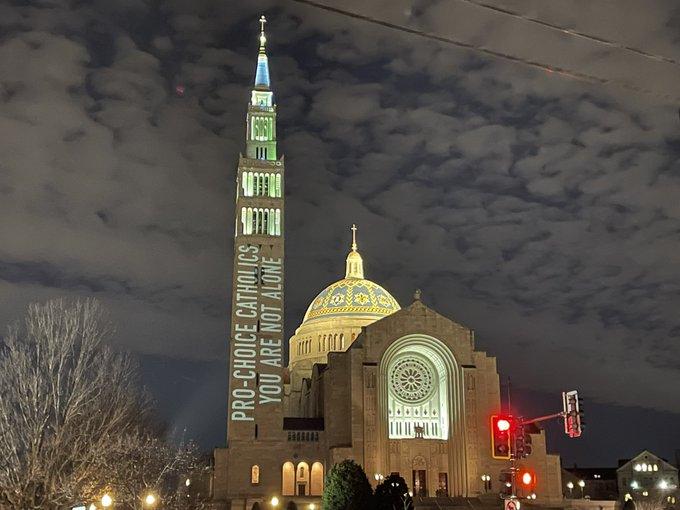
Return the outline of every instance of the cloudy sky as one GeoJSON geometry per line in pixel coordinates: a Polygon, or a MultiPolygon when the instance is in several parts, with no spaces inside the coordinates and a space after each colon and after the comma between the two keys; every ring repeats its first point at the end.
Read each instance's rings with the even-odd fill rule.
{"type": "Polygon", "coordinates": [[[479,347],[498,357],[503,378],[509,375],[525,413],[559,410],[559,391],[579,387],[588,401],[588,435],[578,442],[562,440],[558,427],[550,428],[551,443],[569,463],[608,464],[648,447],[669,458],[680,444],[680,100],[675,90],[680,79],[680,9],[675,1],[486,1],[516,14],[499,13],[470,0],[328,1],[328,5],[477,48],[473,49],[404,32],[295,1],[176,0],[8,1],[0,7],[0,324],[19,318],[28,302],[59,296],[96,296],[107,306],[117,327],[116,345],[135,352],[167,421],[210,447],[223,442],[225,431],[227,329],[235,163],[243,147],[244,115],[257,52],[257,17],[267,13],[272,81],[279,109],[279,134],[287,168],[287,330],[292,333],[315,294],[342,274],[351,223],[356,222],[368,277],[386,286],[404,306],[419,287],[428,306],[476,330],[479,347]],[[545,26],[562,26],[607,41],[603,44],[545,26]]]}

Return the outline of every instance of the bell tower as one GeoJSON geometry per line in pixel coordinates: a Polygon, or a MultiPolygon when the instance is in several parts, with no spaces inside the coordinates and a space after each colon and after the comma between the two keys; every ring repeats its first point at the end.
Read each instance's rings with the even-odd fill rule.
{"type": "Polygon", "coordinates": [[[280,438],[283,418],[283,372],[284,248],[284,159],[277,154],[276,121],[276,106],[271,88],[266,43],[265,26],[266,20],[263,15],[260,19],[259,48],[254,85],[251,91],[246,120],[245,155],[240,155],[236,175],[235,221],[230,344],[230,373],[227,434],[228,447],[280,438]]]}

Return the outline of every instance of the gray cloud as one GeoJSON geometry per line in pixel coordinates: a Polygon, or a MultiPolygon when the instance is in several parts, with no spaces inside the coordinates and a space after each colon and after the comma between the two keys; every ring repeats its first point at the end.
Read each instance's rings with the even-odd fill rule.
{"type": "MultiPolygon", "coordinates": [[[[59,3],[1,7],[0,65],[0,318],[5,322],[19,315],[25,302],[57,295],[96,295],[108,305],[118,325],[117,343],[142,353],[203,360],[224,358],[228,307],[233,174],[243,135],[243,117],[255,61],[254,21],[261,10],[270,10],[270,54],[287,170],[288,329],[293,330],[315,293],[342,274],[349,224],[356,222],[369,277],[388,287],[405,305],[416,286],[437,310],[478,330],[478,340],[519,383],[555,391],[576,383],[598,400],[680,412],[673,390],[680,382],[678,336],[680,193],[677,111],[652,97],[570,80],[292,4],[262,3],[249,7],[209,2],[162,2],[156,11],[143,2],[115,2],[70,8],[59,3]],[[183,98],[174,93],[177,84],[186,86],[183,98]]],[[[559,39],[545,39],[469,9],[450,12],[448,2],[403,3],[389,14],[433,30],[464,30],[465,37],[526,51],[614,74],[632,64],[559,39]]],[[[571,8],[534,6],[537,14],[609,38],[625,34],[625,42],[669,55],[676,54],[673,7],[660,1],[643,12],[624,8],[615,28],[597,20],[601,12],[575,19],[571,8]]]]}

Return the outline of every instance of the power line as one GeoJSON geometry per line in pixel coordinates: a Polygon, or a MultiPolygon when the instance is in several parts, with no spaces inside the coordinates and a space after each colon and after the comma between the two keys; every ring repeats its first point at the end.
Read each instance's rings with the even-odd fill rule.
{"type": "Polygon", "coordinates": [[[640,56],[658,61],[675,65],[680,65],[680,61],[676,60],[672,58],[655,54],[630,46],[575,30],[570,29],[513,11],[509,9],[503,8],[477,0],[457,0],[462,2],[474,5],[481,8],[493,11],[497,13],[503,14],[532,23],[537,24],[550,29],[599,44],[601,44],[636,54],[640,56]]]}
{"type": "MultiPolygon", "coordinates": [[[[291,0],[294,2],[380,26],[458,47],[475,51],[493,57],[524,65],[578,80],[605,85],[615,85],[636,92],[654,96],[675,102],[679,98],[666,94],[662,94],[656,91],[621,81],[595,76],[588,73],[567,69],[562,67],[544,63],[533,60],[478,46],[471,43],[393,23],[370,16],[323,4],[313,0],[291,0]]],[[[481,5],[471,0],[462,0],[477,5],[481,5]]],[[[565,30],[556,25],[550,28],[565,30]]],[[[626,48],[630,51],[641,52],[640,50],[626,48]]],[[[666,57],[656,57],[661,60],[666,57]]],[[[595,40],[594,36],[587,36],[595,40]]],[[[676,63],[671,59],[669,63],[676,63]]],[[[491,8],[485,4],[483,7],[491,8]]]]}

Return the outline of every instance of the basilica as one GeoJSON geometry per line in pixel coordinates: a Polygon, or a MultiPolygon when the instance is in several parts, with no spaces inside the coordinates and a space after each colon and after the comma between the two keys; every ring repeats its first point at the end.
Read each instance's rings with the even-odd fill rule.
{"type": "MultiPolygon", "coordinates": [[[[284,304],[285,174],[284,158],[277,153],[276,110],[269,72],[264,19],[262,17],[255,79],[247,110],[245,152],[240,156],[236,174],[233,286],[229,348],[229,379],[227,445],[214,451],[213,497],[215,508],[247,510],[277,508],[320,508],[325,473],[336,463],[349,458],[362,465],[373,485],[389,474],[399,473],[418,498],[475,498],[500,492],[502,474],[509,462],[493,458],[490,441],[490,416],[500,411],[500,386],[495,357],[476,349],[474,331],[426,306],[417,290],[411,302],[402,307],[387,289],[365,277],[371,266],[361,255],[354,225],[351,232],[338,232],[348,243],[345,265],[338,256],[338,279],[315,295],[294,334],[287,342],[288,362],[286,366],[283,321],[284,304]]],[[[536,471],[536,503],[553,504],[561,500],[560,457],[546,453],[544,432],[536,427],[532,434],[533,454],[520,462],[536,471]]]]}

